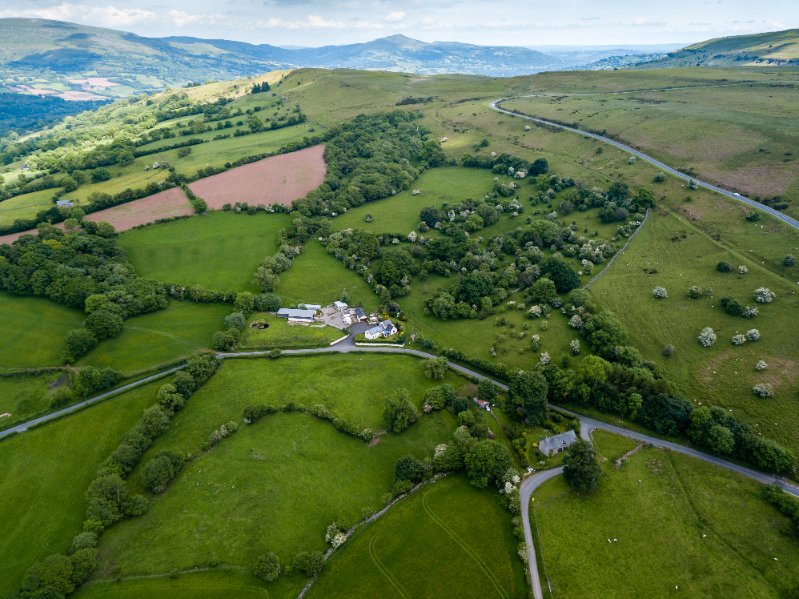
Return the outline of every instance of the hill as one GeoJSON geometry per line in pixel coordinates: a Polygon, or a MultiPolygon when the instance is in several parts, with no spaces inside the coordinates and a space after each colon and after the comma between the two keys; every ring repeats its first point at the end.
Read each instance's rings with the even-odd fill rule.
{"type": "Polygon", "coordinates": [[[675,52],[669,53],[664,57],[638,66],[644,68],[703,66],[723,67],[730,66],[799,66],[799,28],[782,31],[717,38],[692,45],[675,52]]]}
{"type": "Polygon", "coordinates": [[[6,73],[1,84],[10,91],[75,100],[95,100],[157,90],[211,80],[226,80],[249,76],[277,69],[309,66],[313,67],[400,71],[427,74],[450,72],[500,76],[521,74],[560,68],[569,62],[528,48],[481,46],[450,42],[427,43],[397,35],[359,44],[287,49],[265,44],[258,45],[219,39],[210,40],[188,37],[148,38],[121,31],[39,19],[0,19],[0,63],[6,73]]]}

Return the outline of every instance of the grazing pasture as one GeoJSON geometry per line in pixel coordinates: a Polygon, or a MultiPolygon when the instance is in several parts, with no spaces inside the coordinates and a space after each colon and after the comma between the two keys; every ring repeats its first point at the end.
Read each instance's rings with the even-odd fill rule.
{"type": "Polygon", "coordinates": [[[289,216],[282,214],[269,214],[261,213],[253,215],[219,212],[167,223],[161,223],[127,232],[119,237],[119,243],[126,251],[129,259],[140,275],[147,278],[184,285],[197,285],[221,291],[256,291],[252,278],[263,258],[276,252],[279,246],[279,232],[289,224],[289,216]]]}
{"type": "Polygon", "coordinates": [[[9,414],[5,416],[0,416],[0,430],[26,420],[48,410],[50,402],[48,391],[52,383],[55,387],[60,382],[68,382],[65,375],[59,372],[49,373],[50,374],[7,377],[0,377],[0,415],[9,414]]]}
{"type": "Polygon", "coordinates": [[[87,220],[94,222],[108,222],[119,232],[126,231],[140,225],[145,225],[164,219],[193,215],[194,211],[183,190],[179,187],[175,187],[144,198],[92,213],[86,216],[87,220]]]}
{"type": "Polygon", "coordinates": [[[353,209],[335,218],[331,224],[337,229],[355,228],[369,231],[406,234],[418,228],[420,210],[427,206],[441,206],[446,203],[451,205],[467,199],[479,199],[492,191],[495,174],[488,170],[457,167],[443,167],[427,170],[413,183],[412,189],[404,191],[392,197],[372,202],[353,209]],[[364,217],[368,214],[372,216],[372,220],[367,223],[364,217]],[[418,195],[413,195],[413,190],[421,191],[418,195]]]}
{"type": "Polygon", "coordinates": [[[35,217],[38,212],[50,209],[53,205],[52,200],[59,189],[47,189],[13,197],[0,202],[0,226],[4,226],[11,225],[16,219],[26,219],[35,217]]]}
{"type": "Polygon", "coordinates": [[[348,303],[353,306],[359,305],[368,310],[376,308],[378,304],[378,299],[364,279],[354,272],[349,270],[323,247],[318,241],[312,240],[305,245],[302,254],[295,258],[290,269],[279,275],[280,281],[276,291],[282,298],[284,305],[294,305],[300,303],[312,303],[326,305],[342,298],[344,292],[349,299],[348,303]]]}
{"type": "Polygon", "coordinates": [[[517,541],[513,536],[508,513],[494,489],[476,489],[462,476],[451,476],[423,488],[403,499],[378,520],[359,531],[330,561],[308,594],[309,598],[389,596],[424,597],[490,597],[521,598],[529,596],[523,565],[515,550],[517,541]]]}
{"type": "Polygon", "coordinates": [[[79,363],[102,367],[111,367],[129,376],[141,371],[151,369],[159,365],[176,361],[200,349],[209,347],[212,334],[221,328],[223,319],[232,310],[232,306],[217,304],[201,304],[189,302],[172,301],[165,310],[139,316],[127,320],[121,333],[118,337],[102,341],[87,355],[79,363]]]}
{"type": "Polygon", "coordinates": [[[0,595],[6,597],[17,589],[26,571],[35,561],[55,553],[68,551],[73,536],[80,532],[85,512],[85,491],[95,476],[97,468],[116,446],[124,433],[138,420],[143,410],[155,401],[155,394],[162,381],[123,394],[93,407],[0,442],[0,519],[3,523],[3,533],[0,537],[0,595]]]}
{"type": "Polygon", "coordinates": [[[83,320],[83,314],[78,311],[64,307],[45,299],[39,298],[13,296],[0,292],[0,310],[4,326],[4,338],[0,348],[0,369],[41,367],[60,365],[64,341],[68,331],[80,326],[83,320]]]}
{"type": "MultiPolygon", "coordinates": [[[[677,215],[656,211],[628,249],[591,288],[596,297],[626,325],[632,343],[641,350],[645,358],[655,361],[680,387],[687,397],[695,402],[722,406],[763,434],[799,451],[799,433],[794,425],[799,415],[795,394],[799,378],[799,341],[792,323],[799,305],[796,286],[768,269],[748,252],[733,251],[709,238],[689,221],[677,215]],[[719,304],[725,295],[758,308],[758,315],[751,319],[728,315],[719,304]],[[760,287],[770,288],[778,295],[772,304],[759,304],[753,300],[753,291],[760,287]],[[752,394],[753,385],[763,382],[771,383],[775,390],[775,398],[761,400],[752,394]],[[696,338],[704,327],[712,327],[717,335],[717,342],[710,348],[703,348],[696,338]],[[757,328],[761,339],[738,346],[731,343],[733,335],[757,328]],[[688,290],[693,285],[712,292],[712,297],[688,299],[688,290]],[[662,301],[651,298],[654,286],[664,286],[670,296],[662,301]],[[719,273],[715,267],[721,260],[734,265],[734,273],[719,273]],[[766,371],[756,371],[755,364],[762,359],[770,366],[766,371]],[[673,355],[667,358],[662,354],[666,344],[674,347],[673,355]],[[739,265],[748,267],[746,275],[736,272],[739,265]]],[[[776,243],[755,223],[748,223],[751,235],[759,236],[757,244],[776,243]]]]}
{"type": "Polygon", "coordinates": [[[249,324],[244,330],[238,345],[239,349],[305,348],[310,347],[324,347],[346,334],[340,330],[329,326],[318,324],[310,325],[289,323],[287,319],[277,317],[273,314],[256,313],[251,315],[249,324]],[[252,327],[253,323],[267,323],[267,328],[252,327]]]}
{"type": "Polygon", "coordinates": [[[794,591],[799,577],[799,544],[787,530],[789,521],[758,496],[760,484],[683,455],[646,447],[629,458],[618,471],[611,464],[626,448],[609,439],[613,436],[596,432],[597,447],[606,457],[598,490],[590,497],[581,497],[570,491],[561,476],[547,482],[535,493],[530,507],[544,589],[551,583],[553,596],[667,597],[679,593],[688,596],[782,596],[794,591]]]}
{"type": "Polygon", "coordinates": [[[294,152],[278,155],[190,183],[189,187],[195,195],[205,200],[211,209],[221,209],[224,204],[234,204],[242,201],[252,205],[266,204],[264,205],[278,204],[290,206],[293,201],[303,197],[321,185],[325,178],[324,146],[315,146],[294,152]]]}

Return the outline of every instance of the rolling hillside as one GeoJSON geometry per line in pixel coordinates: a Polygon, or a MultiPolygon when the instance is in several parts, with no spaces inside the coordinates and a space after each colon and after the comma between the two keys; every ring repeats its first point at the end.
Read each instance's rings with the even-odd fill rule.
{"type": "Polygon", "coordinates": [[[669,54],[664,58],[643,64],[638,66],[644,68],[703,66],[725,67],[729,66],[799,66],[799,28],[783,31],[718,38],[695,44],[669,54]]]}

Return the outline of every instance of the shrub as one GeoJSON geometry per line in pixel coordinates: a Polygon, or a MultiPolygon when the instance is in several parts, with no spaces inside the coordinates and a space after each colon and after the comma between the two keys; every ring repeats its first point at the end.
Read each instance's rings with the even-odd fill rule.
{"type": "Polygon", "coordinates": [[[744,311],[744,306],[738,301],[733,298],[727,297],[721,297],[720,304],[727,314],[734,316],[739,316],[743,315],[744,311]]]}
{"type": "Polygon", "coordinates": [[[663,356],[668,358],[673,356],[675,351],[675,350],[674,346],[669,344],[670,345],[665,345],[662,351],[663,356]]]}
{"type": "Polygon", "coordinates": [[[273,553],[269,552],[259,557],[254,564],[252,570],[253,574],[260,579],[266,582],[274,582],[278,577],[281,571],[281,566],[279,558],[273,553]]]}
{"type": "Polygon", "coordinates": [[[421,482],[424,476],[424,467],[422,463],[413,456],[408,455],[400,458],[397,462],[395,468],[395,472],[397,480],[404,480],[416,483],[421,482]]]}
{"type": "Polygon", "coordinates": [[[758,315],[758,308],[751,306],[746,306],[741,314],[744,318],[751,319],[758,315]]]}
{"type": "Polygon", "coordinates": [[[768,364],[763,360],[758,360],[758,361],[755,366],[756,371],[763,371],[767,369],[768,368],[768,364]]]}
{"type": "Polygon", "coordinates": [[[143,486],[154,493],[162,493],[182,468],[184,464],[184,460],[182,456],[170,451],[165,451],[155,456],[148,461],[143,468],[142,477],[143,486]]]}
{"type": "Polygon", "coordinates": [[[245,317],[243,313],[239,311],[230,314],[224,318],[224,325],[225,329],[235,329],[240,331],[244,329],[246,325],[246,321],[245,317]]]}
{"type": "Polygon", "coordinates": [[[736,346],[743,345],[747,340],[746,336],[742,334],[738,333],[739,334],[735,334],[732,338],[732,344],[736,346]]]}
{"type": "Polygon", "coordinates": [[[70,551],[71,554],[83,549],[91,549],[97,547],[98,537],[97,533],[89,531],[85,531],[76,535],[73,539],[70,551]]]}
{"type": "Polygon", "coordinates": [[[723,273],[728,273],[733,271],[733,267],[730,263],[723,261],[721,261],[717,263],[716,270],[723,273]]]}
{"type": "Polygon", "coordinates": [[[698,340],[703,347],[710,347],[716,343],[717,337],[714,331],[711,327],[706,327],[699,333],[698,340]]]}
{"type": "Polygon", "coordinates": [[[668,297],[667,290],[663,287],[657,286],[653,289],[652,294],[653,298],[658,299],[664,299],[668,297]]]}
{"type": "Polygon", "coordinates": [[[689,299],[700,299],[703,295],[703,291],[701,287],[697,286],[691,286],[688,290],[687,295],[689,299]]]}
{"type": "Polygon", "coordinates": [[[580,346],[580,341],[577,339],[573,339],[570,343],[569,345],[572,355],[577,355],[579,354],[581,349],[580,346]]]}
{"type": "Polygon", "coordinates": [[[65,361],[70,362],[76,360],[85,355],[95,347],[98,341],[94,334],[86,328],[80,328],[69,331],[66,337],[65,344],[65,361]]]}
{"type": "Polygon", "coordinates": [[[738,273],[743,275],[748,273],[748,268],[744,265],[739,265],[738,268],[738,273]]]}
{"type": "Polygon", "coordinates": [[[590,493],[596,488],[601,471],[594,451],[590,444],[584,441],[580,440],[568,449],[564,461],[563,475],[568,485],[576,492],[582,494],[590,493]]]}
{"type": "Polygon", "coordinates": [[[792,255],[788,255],[783,258],[782,265],[785,267],[792,267],[795,265],[796,261],[794,256],[792,255]]]}
{"type": "Polygon", "coordinates": [[[774,397],[774,390],[772,385],[768,383],[757,383],[752,389],[753,394],[759,397],[764,398],[769,398],[774,397]]]}
{"type": "Polygon", "coordinates": [[[324,560],[322,553],[317,551],[311,552],[303,551],[296,554],[292,561],[292,570],[301,572],[310,578],[319,574],[323,568],[324,560]]]}
{"type": "Polygon", "coordinates": [[[758,330],[756,329],[751,329],[746,332],[746,338],[750,341],[755,342],[753,341],[758,341],[760,338],[760,334],[758,330]]]}
{"type": "Polygon", "coordinates": [[[207,447],[209,448],[214,446],[220,442],[220,441],[234,433],[238,430],[238,426],[235,422],[231,421],[222,425],[212,433],[207,442],[207,447]]]}
{"type": "Polygon", "coordinates": [[[411,401],[407,390],[403,389],[398,390],[386,396],[383,416],[386,427],[391,431],[395,433],[401,432],[408,428],[417,418],[415,407],[411,401]]]}
{"type": "Polygon", "coordinates": [[[431,358],[425,361],[424,367],[425,375],[432,380],[439,380],[444,378],[447,372],[448,366],[448,361],[446,357],[439,357],[435,358],[431,358]]]}
{"type": "Polygon", "coordinates": [[[764,287],[760,287],[754,291],[753,295],[756,302],[761,303],[770,303],[776,298],[776,294],[769,289],[764,287]]]}

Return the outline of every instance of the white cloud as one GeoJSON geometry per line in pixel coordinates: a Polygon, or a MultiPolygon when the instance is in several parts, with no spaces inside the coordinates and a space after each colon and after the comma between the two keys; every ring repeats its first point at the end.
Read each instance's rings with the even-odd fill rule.
{"type": "Polygon", "coordinates": [[[0,10],[0,17],[25,17],[69,21],[109,27],[123,27],[155,20],[156,14],[153,10],[134,8],[121,8],[114,6],[99,7],[82,4],[73,4],[65,2],[54,6],[37,8],[11,9],[0,10]]]}
{"type": "Polygon", "coordinates": [[[407,17],[407,13],[403,11],[394,11],[386,16],[385,20],[389,22],[398,22],[403,20],[407,17]]]}

